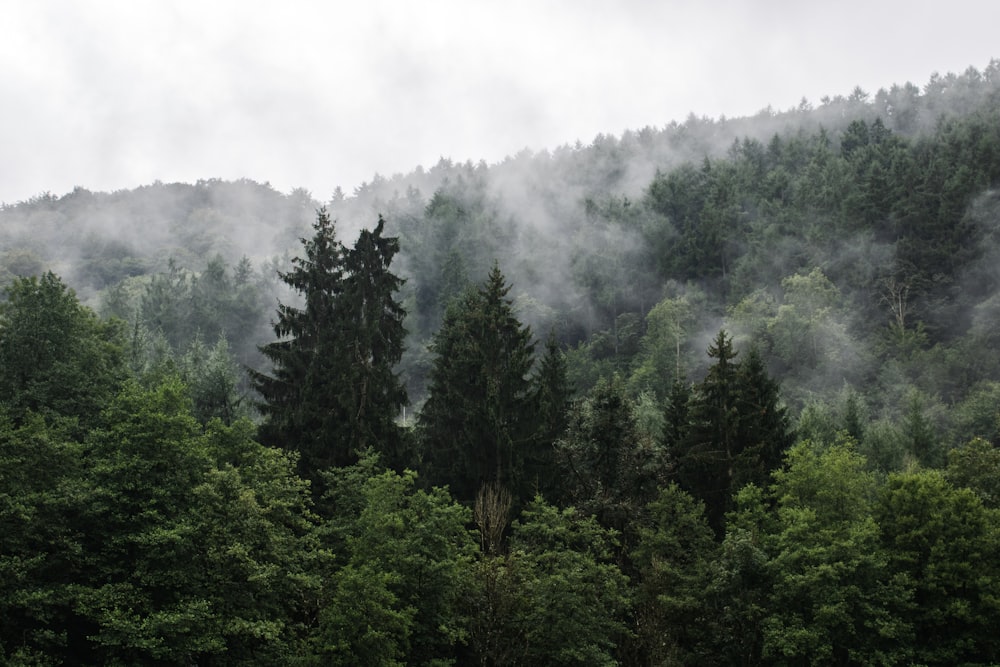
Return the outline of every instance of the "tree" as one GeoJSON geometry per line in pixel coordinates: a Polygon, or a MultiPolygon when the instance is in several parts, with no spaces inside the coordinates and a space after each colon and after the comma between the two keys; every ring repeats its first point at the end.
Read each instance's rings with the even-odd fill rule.
{"type": "Polygon", "coordinates": [[[890,475],[876,507],[883,543],[893,570],[904,581],[912,600],[904,616],[912,628],[913,663],[930,665],[995,664],[1000,656],[1000,544],[996,528],[997,513],[986,508],[973,490],[954,488],[938,470],[914,470],[890,475]]]}
{"type": "Polygon", "coordinates": [[[336,240],[334,226],[324,209],[319,211],[311,240],[302,239],[306,257],[293,259],[293,270],[279,274],[283,281],[302,295],[305,304],[301,308],[280,304],[274,330],[280,340],[261,347],[261,351],[273,364],[272,375],[251,370],[251,380],[263,399],[260,407],[266,418],[260,429],[264,442],[301,451],[301,468],[316,481],[316,470],[353,463],[362,449],[373,447],[389,452],[394,463],[398,459],[400,435],[393,420],[406,400],[406,393],[393,370],[402,353],[404,311],[394,297],[402,281],[388,270],[399,245],[397,239],[383,237],[384,222],[381,218],[374,231],[363,230],[353,248],[347,250],[336,240]]]}
{"type": "Polygon", "coordinates": [[[694,318],[691,304],[686,296],[675,298],[667,298],[655,305],[646,316],[646,332],[641,341],[641,350],[636,359],[636,368],[629,383],[640,388],[651,390],[660,398],[665,398],[674,382],[684,381],[683,354],[686,350],[688,333],[694,318]]]}
{"type": "Polygon", "coordinates": [[[648,507],[648,515],[639,527],[640,538],[631,555],[640,576],[637,585],[637,611],[640,640],[651,664],[680,665],[705,663],[715,611],[709,607],[706,592],[712,578],[711,564],[717,555],[713,532],[705,520],[703,505],[672,482],[661,489],[657,497],[648,507]]]}
{"type": "Polygon", "coordinates": [[[0,574],[0,664],[55,664],[59,656],[72,654],[79,647],[87,628],[74,611],[72,584],[79,581],[89,568],[81,556],[86,524],[79,519],[93,498],[85,482],[84,448],[65,433],[65,429],[48,425],[40,415],[32,415],[16,429],[6,416],[0,416],[0,574]]]}
{"type": "Polygon", "coordinates": [[[563,493],[561,502],[596,516],[601,525],[620,532],[626,548],[630,548],[636,537],[634,531],[646,507],[657,495],[658,489],[666,480],[666,463],[664,453],[652,438],[640,436],[635,418],[633,401],[627,396],[624,384],[620,377],[616,376],[609,380],[600,380],[584,399],[575,403],[569,414],[569,423],[564,435],[557,444],[557,456],[563,493]]]}
{"type": "Polygon", "coordinates": [[[342,331],[343,343],[347,357],[344,371],[343,385],[352,450],[361,451],[370,447],[384,453],[390,466],[402,462],[401,435],[395,421],[401,408],[408,403],[406,391],[394,369],[401,359],[406,331],[403,325],[405,312],[395,296],[404,282],[389,270],[392,259],[399,252],[399,240],[394,237],[383,237],[385,221],[381,216],[374,230],[362,230],[353,248],[347,251],[344,261],[345,274],[342,296],[343,305],[338,324],[342,331]]]}
{"type": "Polygon", "coordinates": [[[803,440],[788,451],[786,466],[774,472],[772,497],[776,505],[776,520],[766,540],[773,580],[768,603],[768,613],[763,622],[763,657],[792,664],[899,664],[907,661],[905,645],[909,632],[899,613],[908,601],[907,591],[893,574],[873,513],[877,484],[874,473],[867,471],[865,459],[857,454],[850,440],[823,447],[803,440]]]}
{"type": "Polygon", "coordinates": [[[148,392],[130,384],[102,413],[102,427],[87,434],[86,457],[91,462],[87,477],[94,493],[82,519],[88,527],[84,551],[88,576],[78,585],[75,606],[89,625],[88,644],[104,664],[191,660],[198,655],[215,653],[223,649],[212,629],[212,612],[203,592],[190,581],[199,568],[193,567],[203,546],[193,538],[188,516],[193,490],[212,465],[197,423],[190,415],[185,387],[175,378],[148,392]]]}
{"type": "Polygon", "coordinates": [[[536,432],[535,412],[531,404],[532,388],[529,373],[532,367],[534,346],[530,329],[519,322],[507,297],[510,287],[495,264],[485,283],[475,291],[471,290],[449,308],[441,329],[435,336],[432,345],[434,355],[428,398],[418,419],[418,431],[431,479],[434,484],[449,484],[455,498],[471,505],[480,486],[491,481],[510,489],[517,499],[525,498],[524,458],[526,449],[534,440],[536,432]]]}
{"type": "Polygon", "coordinates": [[[442,488],[418,489],[416,474],[409,470],[401,474],[382,469],[373,453],[366,451],[357,464],[328,472],[328,501],[339,510],[324,522],[322,529],[324,546],[338,554],[344,565],[333,574],[333,596],[325,602],[315,640],[316,653],[330,664],[391,664],[395,660],[405,659],[406,664],[440,664],[454,657],[455,644],[464,638],[466,623],[460,608],[476,543],[466,527],[472,518],[469,509],[456,503],[442,488]]]}
{"type": "Polygon", "coordinates": [[[338,314],[337,304],[343,291],[343,248],[336,239],[334,225],[324,210],[320,210],[313,226],[315,233],[311,239],[301,239],[306,257],[294,257],[292,270],[278,274],[280,278],[304,298],[303,308],[279,303],[274,330],[279,340],[259,348],[273,365],[271,376],[254,370],[250,374],[254,387],[264,400],[258,405],[265,418],[259,434],[264,443],[301,451],[300,465],[307,471],[349,462],[352,456],[334,436],[341,428],[344,420],[338,409],[336,381],[339,357],[336,336],[338,314]]]}
{"type": "Polygon", "coordinates": [[[786,408],[781,404],[779,383],[769,376],[759,351],[755,347],[748,350],[737,371],[740,444],[740,449],[732,486],[733,492],[749,483],[764,487],[769,481],[771,471],[780,466],[785,453],[794,441],[786,408]]]}
{"type": "Polygon", "coordinates": [[[179,361],[181,377],[187,385],[193,402],[192,413],[202,424],[206,424],[211,420],[217,418],[227,424],[231,424],[239,418],[250,416],[248,408],[244,403],[245,396],[240,393],[238,387],[240,369],[231,357],[227,340],[221,336],[211,348],[204,345],[199,337],[194,340],[189,348],[179,361]]]}
{"type": "Polygon", "coordinates": [[[618,641],[627,634],[624,618],[630,603],[626,577],[612,561],[617,546],[615,532],[601,527],[595,519],[572,508],[560,510],[537,497],[526,505],[519,520],[513,524],[506,553],[483,554],[477,569],[479,586],[471,591],[469,603],[472,626],[470,645],[476,663],[487,665],[614,665],[613,652],[618,641]]]}
{"type": "Polygon", "coordinates": [[[971,489],[976,493],[985,506],[994,509],[1000,509],[1000,449],[982,438],[974,438],[968,442],[950,450],[947,455],[948,463],[944,473],[948,480],[957,487],[971,489]]]}
{"type": "Polygon", "coordinates": [[[732,495],[745,484],[767,485],[770,471],[780,465],[782,456],[792,440],[785,410],[779,403],[779,386],[768,376],[758,353],[752,349],[742,363],[735,362],[736,353],[725,331],[720,331],[707,354],[716,361],[701,382],[695,386],[688,407],[688,423],[673,454],[677,463],[677,478],[683,488],[705,503],[709,522],[721,537],[725,512],[732,508],[732,495]]]}
{"type": "Polygon", "coordinates": [[[92,311],[78,303],[75,293],[50,271],[42,276],[16,279],[7,289],[7,299],[0,304],[0,403],[5,405],[8,415],[19,425],[31,411],[52,417],[74,417],[82,428],[94,423],[101,410],[117,392],[126,374],[124,360],[124,335],[119,321],[101,322],[92,311]]]}
{"type": "Polygon", "coordinates": [[[535,440],[525,456],[525,479],[528,486],[533,485],[535,493],[554,501],[558,491],[558,476],[555,465],[555,448],[557,440],[562,436],[567,426],[572,390],[567,377],[566,360],[553,331],[551,331],[545,345],[545,351],[538,365],[538,370],[533,380],[533,404],[538,414],[538,429],[535,440]]]}

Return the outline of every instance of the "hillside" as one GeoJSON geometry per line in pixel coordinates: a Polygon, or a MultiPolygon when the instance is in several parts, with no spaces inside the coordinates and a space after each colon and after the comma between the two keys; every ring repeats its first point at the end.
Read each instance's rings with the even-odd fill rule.
{"type": "Polygon", "coordinates": [[[515,156],[496,164],[439,162],[323,198],[247,180],[147,185],[133,190],[47,194],[0,208],[0,415],[0,662],[14,664],[293,664],[996,664],[1000,659],[1000,514],[1000,60],[983,69],[932,77],[922,88],[909,83],[735,119],[698,118],[515,156]]]}

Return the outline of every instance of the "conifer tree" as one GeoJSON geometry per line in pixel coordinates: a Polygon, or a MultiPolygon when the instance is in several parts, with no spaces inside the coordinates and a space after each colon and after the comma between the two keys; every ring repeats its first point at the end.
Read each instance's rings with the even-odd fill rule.
{"type": "Polygon", "coordinates": [[[514,315],[511,299],[507,298],[510,287],[495,264],[485,283],[449,307],[441,329],[434,337],[432,348],[435,357],[430,375],[429,394],[418,423],[424,458],[434,484],[450,484],[453,495],[462,502],[471,503],[483,483],[493,482],[511,490],[517,499],[522,499],[524,452],[536,433],[530,377],[534,348],[529,327],[522,325],[514,315]]]}
{"type": "Polygon", "coordinates": [[[407,403],[406,391],[394,369],[402,357],[406,332],[403,323],[405,311],[395,297],[404,281],[389,271],[389,265],[399,249],[398,237],[383,237],[384,220],[381,216],[374,231],[362,230],[354,247],[346,252],[345,263],[346,276],[343,285],[344,313],[340,323],[348,359],[343,369],[347,377],[343,387],[350,436],[355,450],[360,451],[370,447],[382,452],[390,466],[399,463],[402,457],[400,432],[395,420],[400,408],[407,403]]]}
{"type": "Polygon", "coordinates": [[[271,375],[255,371],[249,372],[254,386],[263,399],[259,407],[265,418],[260,428],[260,438],[264,443],[299,450],[302,455],[300,465],[306,470],[349,461],[348,452],[334,451],[328,437],[333,422],[340,421],[335,413],[336,399],[335,377],[337,304],[343,291],[343,247],[336,238],[334,224],[324,209],[320,210],[313,226],[315,233],[311,239],[301,239],[306,257],[294,257],[292,270],[278,273],[281,280],[304,297],[302,308],[280,303],[273,327],[278,340],[259,348],[273,365],[271,375]]]}
{"type": "Polygon", "coordinates": [[[716,361],[702,381],[694,387],[688,407],[688,423],[673,452],[677,463],[677,476],[682,487],[704,502],[709,523],[721,534],[725,512],[732,508],[732,496],[742,486],[751,482],[761,485],[767,484],[770,471],[780,465],[782,454],[792,443],[785,409],[779,405],[778,386],[767,374],[759,354],[751,350],[741,364],[735,361],[737,354],[726,331],[720,331],[707,354],[716,361]]]}
{"type": "Polygon", "coordinates": [[[553,502],[558,494],[558,476],[555,472],[554,454],[556,441],[562,436],[567,427],[572,389],[567,377],[567,364],[554,332],[550,331],[545,347],[545,351],[539,362],[538,371],[534,379],[533,407],[537,410],[538,426],[535,440],[525,458],[525,472],[527,484],[534,486],[534,492],[553,502]]]}
{"type": "Polygon", "coordinates": [[[278,276],[303,296],[303,307],[280,304],[274,330],[280,339],[260,348],[274,366],[271,375],[251,370],[251,380],[263,399],[260,407],[266,418],[259,433],[263,442],[301,451],[300,467],[311,478],[318,469],[349,464],[357,460],[357,452],[368,447],[393,450],[399,441],[393,418],[407,397],[392,368],[401,356],[404,332],[402,325],[403,311],[394,295],[402,281],[387,269],[399,246],[396,238],[382,238],[384,223],[381,219],[375,230],[362,232],[354,248],[346,250],[336,238],[334,225],[325,210],[319,210],[312,239],[302,239],[306,256],[293,259],[293,269],[278,276]]]}

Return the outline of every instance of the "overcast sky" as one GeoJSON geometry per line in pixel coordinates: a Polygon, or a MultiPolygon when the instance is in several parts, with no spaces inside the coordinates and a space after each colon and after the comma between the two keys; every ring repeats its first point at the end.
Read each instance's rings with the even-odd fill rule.
{"type": "Polygon", "coordinates": [[[352,1],[256,0],[0,0],[0,201],[13,203],[47,191],[60,196],[75,186],[108,191],[161,181],[251,178],[286,192],[298,186],[325,200],[339,184],[347,193],[377,173],[388,175],[434,164],[441,158],[495,162],[526,147],[537,150],[647,126],[660,127],[693,113],[712,117],[749,115],[769,105],[786,110],[804,97],[816,104],[823,95],[849,94],[856,84],[872,93],[893,83],[925,84],[931,73],[983,69],[999,52],[1000,3],[993,0],[805,2],[801,0],[601,0],[356,0],[352,1]]]}

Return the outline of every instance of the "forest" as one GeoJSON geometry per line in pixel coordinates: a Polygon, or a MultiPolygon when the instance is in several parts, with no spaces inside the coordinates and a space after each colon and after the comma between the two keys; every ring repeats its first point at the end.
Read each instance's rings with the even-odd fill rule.
{"type": "Polygon", "coordinates": [[[737,119],[697,117],[538,152],[526,150],[495,164],[441,161],[321,197],[247,180],[157,183],[111,193],[74,189],[0,207],[0,665],[996,665],[1000,654],[1000,59],[983,68],[829,98],[737,119]]]}

